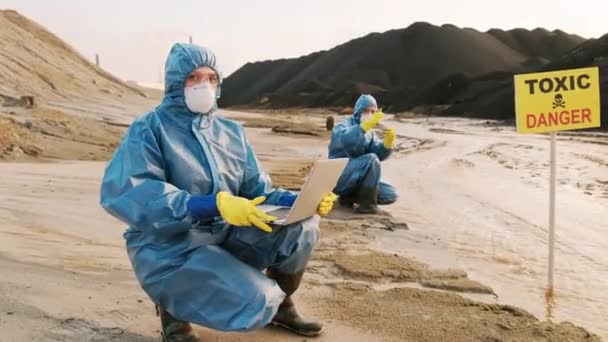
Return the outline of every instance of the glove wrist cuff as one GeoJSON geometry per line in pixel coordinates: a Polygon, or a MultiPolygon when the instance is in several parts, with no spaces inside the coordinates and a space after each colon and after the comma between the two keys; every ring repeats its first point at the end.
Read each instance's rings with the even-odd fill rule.
{"type": "Polygon", "coordinates": [[[220,216],[219,207],[217,203],[216,195],[201,195],[197,196],[192,196],[187,204],[187,210],[191,217],[197,220],[211,219],[215,217],[220,216]]]}

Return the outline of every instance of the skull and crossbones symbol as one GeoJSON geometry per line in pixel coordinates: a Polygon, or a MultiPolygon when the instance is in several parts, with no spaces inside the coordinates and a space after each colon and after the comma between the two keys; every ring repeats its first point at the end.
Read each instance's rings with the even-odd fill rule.
{"type": "Polygon", "coordinates": [[[553,107],[553,109],[555,109],[559,107],[564,108],[565,108],[566,103],[564,100],[562,95],[560,94],[556,94],[554,98],[553,107]]]}

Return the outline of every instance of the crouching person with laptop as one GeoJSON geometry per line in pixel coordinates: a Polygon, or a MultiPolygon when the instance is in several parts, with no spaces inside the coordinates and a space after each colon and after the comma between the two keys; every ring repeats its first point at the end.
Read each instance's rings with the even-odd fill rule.
{"type": "MultiPolygon", "coordinates": [[[[319,237],[319,216],[313,215],[289,225],[270,225],[274,219],[256,206],[262,203],[290,207],[298,197],[289,191],[273,188],[270,179],[262,170],[241,126],[221,116],[215,104],[220,95],[221,79],[214,54],[206,48],[185,44],[175,44],[166,62],[165,95],[159,107],[135,120],[106,168],[101,187],[101,204],[109,213],[129,225],[124,235],[128,255],[140,285],[156,305],[164,341],[198,341],[189,322],[220,331],[246,331],[274,324],[306,336],[318,336],[324,328],[320,323],[304,319],[296,310],[291,296],[297,290],[306,266],[319,237]]],[[[320,198],[317,210],[320,215],[328,215],[336,196],[329,194],[320,198]]]]}

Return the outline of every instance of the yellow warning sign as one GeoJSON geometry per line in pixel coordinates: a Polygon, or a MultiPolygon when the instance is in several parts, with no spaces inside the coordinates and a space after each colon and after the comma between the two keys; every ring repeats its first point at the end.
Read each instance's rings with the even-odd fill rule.
{"type": "Polygon", "coordinates": [[[514,79],[515,89],[515,100],[517,131],[521,133],[537,133],[598,127],[601,125],[600,106],[599,71],[597,67],[548,72],[516,75],[514,79]]]}

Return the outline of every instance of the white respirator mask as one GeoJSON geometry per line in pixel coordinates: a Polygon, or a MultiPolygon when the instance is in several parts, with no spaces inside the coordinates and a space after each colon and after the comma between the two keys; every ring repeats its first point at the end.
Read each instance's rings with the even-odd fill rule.
{"type": "Polygon", "coordinates": [[[184,93],[185,98],[185,102],[189,110],[195,113],[207,114],[212,110],[215,104],[216,98],[216,90],[211,86],[209,82],[203,82],[193,86],[185,88],[184,93]]]}

